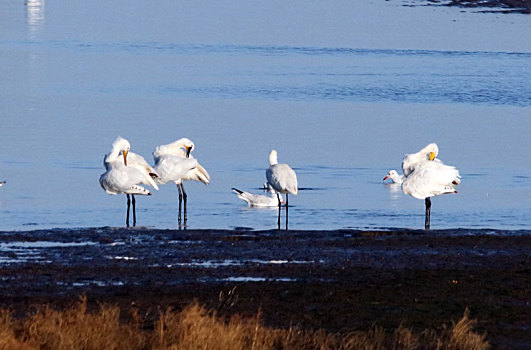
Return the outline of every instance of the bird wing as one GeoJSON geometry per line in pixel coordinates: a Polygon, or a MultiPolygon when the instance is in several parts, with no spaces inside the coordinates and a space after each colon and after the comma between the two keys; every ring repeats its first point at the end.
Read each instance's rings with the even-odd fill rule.
{"type": "MultiPolygon", "coordinates": [[[[237,194],[238,197],[248,203],[249,206],[264,207],[274,207],[278,206],[278,200],[276,196],[269,196],[249,193],[249,192],[239,190],[235,188],[232,188],[233,192],[237,194]]],[[[283,200],[281,196],[281,203],[283,203],[283,200]]]]}
{"type": "MultiPolygon", "coordinates": [[[[127,157],[127,166],[129,167],[138,169],[143,175],[143,179],[140,183],[151,186],[157,190],[159,189],[154,179],[158,178],[159,176],[155,169],[150,165],[147,162],[143,157],[137,154],[132,152],[128,152],[127,157]]],[[[120,154],[117,160],[123,162],[123,154],[120,154]]]]}
{"type": "Polygon", "coordinates": [[[411,173],[406,178],[402,184],[402,188],[403,192],[419,199],[422,199],[447,193],[457,193],[454,184],[455,179],[460,179],[459,171],[455,167],[446,165],[441,162],[427,161],[418,162],[411,173]]]}
{"type": "MultiPolygon", "coordinates": [[[[205,184],[209,184],[210,180],[210,177],[207,171],[198,163],[197,162],[197,166],[195,168],[191,169],[187,172],[185,176],[182,177],[183,180],[190,180],[203,182],[205,184]]],[[[192,159],[196,160],[193,158],[185,158],[188,159],[192,159]]]]}
{"type": "Polygon", "coordinates": [[[155,170],[159,175],[157,182],[161,184],[164,184],[168,182],[180,182],[191,171],[192,171],[199,165],[196,159],[190,158],[184,158],[177,156],[167,154],[159,157],[155,166],[155,170]]]}
{"type": "Polygon", "coordinates": [[[149,191],[138,185],[139,184],[145,183],[146,175],[140,169],[130,166],[125,166],[122,161],[118,160],[109,164],[109,168],[105,173],[100,176],[100,186],[109,194],[117,194],[122,193],[150,195],[149,191]]]}
{"type": "Polygon", "coordinates": [[[281,193],[285,193],[298,194],[298,184],[296,175],[293,169],[286,164],[276,164],[271,166],[266,171],[266,177],[269,184],[277,191],[281,193]]]}

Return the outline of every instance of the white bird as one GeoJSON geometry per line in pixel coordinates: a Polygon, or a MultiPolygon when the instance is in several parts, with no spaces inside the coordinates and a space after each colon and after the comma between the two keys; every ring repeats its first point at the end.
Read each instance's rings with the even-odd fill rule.
{"type": "Polygon", "coordinates": [[[387,174],[383,179],[383,181],[388,180],[386,179],[391,179],[393,184],[401,184],[405,178],[405,176],[400,174],[395,170],[390,170],[387,174]]]}
{"type": "Polygon", "coordinates": [[[278,154],[276,150],[272,150],[269,155],[270,166],[266,171],[266,178],[268,183],[277,193],[279,211],[278,220],[278,227],[280,230],[280,214],[281,206],[280,193],[286,194],[286,200],[285,204],[286,210],[286,231],[288,226],[288,208],[289,204],[288,199],[288,194],[292,194],[297,195],[298,191],[298,184],[296,174],[290,166],[286,164],[278,164],[278,154]]]}
{"type": "Polygon", "coordinates": [[[104,157],[104,165],[107,171],[101,175],[99,181],[102,188],[109,194],[114,195],[124,193],[127,197],[127,208],[126,225],[129,226],[130,196],[132,194],[133,212],[133,226],[136,225],[135,195],[151,195],[150,191],[138,184],[149,185],[158,190],[158,187],[153,178],[158,176],[154,170],[149,165],[144,158],[134,153],[130,152],[130,143],[122,137],[118,137],[114,142],[112,146],[112,150],[104,157]]]}
{"type": "Polygon", "coordinates": [[[6,184],[6,183],[5,179],[4,181],[1,181],[0,183],[0,187],[6,184]]]}
{"type": "Polygon", "coordinates": [[[418,152],[413,154],[407,154],[404,158],[402,164],[403,171],[406,176],[401,187],[403,192],[418,199],[424,199],[426,208],[425,225],[426,231],[430,226],[431,197],[449,193],[457,193],[455,186],[459,184],[461,180],[459,172],[455,167],[443,164],[443,162],[436,158],[438,154],[438,147],[435,143],[431,143],[418,152]]]}
{"type": "MultiPolygon", "coordinates": [[[[233,192],[241,199],[247,203],[249,207],[278,207],[278,199],[276,195],[276,191],[274,190],[270,191],[270,195],[253,194],[249,192],[243,191],[232,187],[233,192]]],[[[279,195],[282,203],[284,203],[283,199],[281,195],[279,195]]]]}
{"type": "Polygon", "coordinates": [[[169,144],[157,146],[153,154],[155,162],[155,170],[159,175],[157,182],[160,184],[165,184],[169,182],[174,182],[177,186],[179,194],[179,207],[178,220],[181,224],[181,211],[183,199],[184,199],[184,220],[186,223],[187,217],[187,196],[183,184],[184,181],[189,180],[199,181],[209,185],[210,177],[208,173],[190,153],[195,147],[193,142],[185,137],[169,144]]]}
{"type": "Polygon", "coordinates": [[[268,182],[265,182],[262,187],[261,189],[267,192],[272,192],[276,193],[276,192],[271,186],[268,182]]]}

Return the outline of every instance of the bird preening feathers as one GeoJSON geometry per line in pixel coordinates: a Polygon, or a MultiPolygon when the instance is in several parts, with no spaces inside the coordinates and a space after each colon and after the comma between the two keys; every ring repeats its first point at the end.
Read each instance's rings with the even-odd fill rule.
{"type": "MultiPolygon", "coordinates": [[[[129,226],[130,203],[133,205],[133,227],[136,223],[135,195],[151,195],[150,191],[141,185],[148,185],[157,190],[159,185],[171,182],[176,184],[179,195],[178,223],[180,227],[183,216],[186,226],[187,214],[187,194],[183,185],[184,181],[191,180],[209,184],[210,175],[191,154],[195,146],[191,140],[183,138],[168,144],[157,146],[153,154],[155,165],[151,166],[139,155],[132,152],[129,140],[119,137],[113,142],[111,150],[104,158],[105,173],[100,176],[100,185],[109,194],[127,194],[127,208],[126,225],[129,226]]],[[[425,229],[430,229],[431,197],[449,193],[457,193],[456,186],[461,182],[461,176],[455,167],[446,165],[437,158],[439,151],[437,144],[431,143],[418,152],[405,155],[402,162],[403,175],[399,175],[395,170],[390,170],[383,180],[391,179],[394,183],[401,184],[401,188],[404,193],[418,199],[424,199],[426,208],[425,219],[425,229]]],[[[258,195],[233,188],[238,197],[247,202],[249,206],[264,207],[278,206],[278,228],[280,229],[280,216],[283,203],[286,211],[286,229],[288,229],[289,194],[298,195],[298,183],[295,171],[288,164],[278,163],[278,152],[272,149],[269,156],[269,167],[266,171],[267,187],[273,191],[270,196],[258,195]],[[285,202],[280,194],[286,194],[285,202]]]]}
{"type": "Polygon", "coordinates": [[[131,147],[129,141],[119,136],[113,143],[111,151],[104,157],[104,166],[107,171],[100,176],[100,185],[107,193],[112,195],[121,194],[126,194],[127,200],[127,206],[126,225],[129,226],[129,216],[131,200],[130,194],[132,198],[133,212],[133,226],[136,226],[136,220],[135,195],[151,195],[151,191],[139,185],[148,185],[158,190],[158,187],[154,179],[158,178],[156,171],[147,163],[143,157],[130,151],[131,147]]]}
{"type": "Polygon", "coordinates": [[[439,152],[439,147],[435,143],[431,143],[416,153],[408,154],[403,158],[402,167],[405,177],[402,183],[402,191],[406,194],[418,199],[424,199],[426,208],[425,219],[425,229],[430,229],[431,197],[449,193],[457,193],[456,186],[460,183],[461,177],[458,170],[454,167],[443,164],[443,162],[436,158],[439,152]]]}
{"type": "Polygon", "coordinates": [[[159,176],[156,183],[163,184],[170,182],[175,183],[178,189],[179,197],[178,222],[180,227],[182,220],[182,205],[184,202],[184,220],[185,226],[187,219],[187,194],[184,188],[184,181],[198,181],[207,185],[210,181],[210,176],[207,172],[191,154],[191,152],[195,147],[194,143],[185,137],[169,144],[157,146],[153,154],[155,165],[154,167],[159,176]]]}

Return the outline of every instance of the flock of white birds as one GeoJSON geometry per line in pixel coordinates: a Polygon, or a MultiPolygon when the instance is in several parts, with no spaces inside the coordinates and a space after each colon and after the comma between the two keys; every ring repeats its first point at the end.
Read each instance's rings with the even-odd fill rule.
{"type": "MultiPolygon", "coordinates": [[[[158,186],[171,182],[176,183],[179,193],[179,210],[178,218],[179,224],[187,219],[187,196],[183,183],[187,180],[200,181],[207,185],[210,181],[210,175],[191,154],[195,146],[191,140],[183,138],[169,144],[157,146],[153,154],[155,164],[153,167],[141,156],[130,151],[131,146],[128,140],[119,137],[113,142],[111,151],[104,158],[105,173],[100,176],[100,185],[109,195],[126,194],[127,200],[127,206],[126,225],[129,226],[130,207],[133,206],[133,226],[136,225],[135,195],[151,195],[151,191],[140,185],[149,185],[158,191],[158,186]]],[[[287,222],[288,193],[297,194],[298,186],[295,172],[286,164],[278,164],[277,153],[274,149],[270,154],[270,168],[266,170],[267,184],[271,196],[256,195],[233,188],[237,195],[252,206],[264,207],[279,206],[279,227],[280,225],[280,210],[284,201],[281,193],[286,194],[286,228],[287,222]]]]}
{"type": "MultiPolygon", "coordinates": [[[[148,185],[158,190],[158,186],[172,182],[176,184],[179,195],[179,203],[178,220],[181,225],[183,216],[185,224],[187,219],[187,196],[184,186],[184,181],[191,180],[207,184],[211,181],[209,174],[191,154],[195,146],[191,140],[183,138],[169,144],[157,146],[153,154],[155,164],[153,167],[141,156],[130,151],[131,146],[128,140],[119,137],[113,142],[111,151],[104,158],[105,173],[100,176],[100,185],[109,195],[126,194],[127,200],[126,226],[129,226],[130,207],[132,202],[133,210],[133,226],[136,225],[135,195],[151,195],[151,191],[140,185],[148,185]]],[[[393,183],[401,185],[402,192],[415,198],[425,200],[425,229],[430,229],[431,197],[449,193],[457,193],[456,186],[461,182],[461,176],[455,167],[446,165],[437,158],[439,151],[437,144],[431,143],[418,152],[405,155],[402,162],[403,176],[395,170],[390,170],[383,180],[390,179],[393,183]]],[[[263,187],[271,195],[254,194],[234,188],[233,192],[250,206],[257,207],[279,207],[278,227],[280,230],[280,215],[282,204],[286,209],[286,230],[288,226],[288,194],[298,195],[298,185],[296,173],[288,164],[278,164],[278,154],[276,150],[272,150],[269,155],[270,166],[266,171],[266,182],[263,187]],[[285,202],[282,194],[286,195],[285,202]]],[[[7,181],[0,181],[1,188],[7,181]]]]}
{"type": "Polygon", "coordinates": [[[119,137],[113,142],[111,151],[104,158],[105,173],[100,176],[100,186],[109,194],[127,194],[127,208],[126,225],[129,226],[129,215],[131,201],[133,205],[133,226],[136,226],[135,195],[151,195],[151,191],[139,185],[148,185],[158,190],[158,186],[171,182],[176,183],[179,194],[179,223],[182,219],[182,206],[184,202],[184,221],[187,216],[186,211],[187,195],[184,189],[183,182],[187,180],[199,181],[208,184],[210,180],[209,174],[190,153],[194,148],[193,142],[185,137],[169,144],[158,146],[153,153],[155,163],[153,167],[141,156],[130,151],[131,146],[128,140],[119,137]]]}
{"type": "MultiPolygon", "coordinates": [[[[180,225],[184,215],[184,223],[187,219],[187,195],[184,188],[184,180],[200,181],[207,185],[210,181],[210,175],[191,154],[195,146],[191,140],[183,138],[169,144],[157,146],[153,154],[155,164],[153,167],[141,156],[130,151],[130,142],[119,136],[112,145],[112,149],[104,158],[105,173],[100,176],[100,185],[109,194],[127,194],[127,208],[126,225],[129,226],[130,205],[133,204],[133,226],[136,226],[135,195],[151,195],[151,191],[140,185],[148,185],[158,190],[158,185],[174,182],[177,186],[179,197],[179,209],[178,220],[180,225]]],[[[406,154],[402,162],[403,176],[394,170],[389,171],[383,180],[391,179],[395,183],[400,184],[403,192],[418,199],[424,199],[426,207],[425,222],[425,230],[430,228],[431,197],[449,193],[457,193],[455,186],[460,183],[459,171],[454,167],[443,164],[437,157],[439,150],[435,143],[431,143],[416,153],[406,154]]],[[[282,204],[286,210],[286,230],[288,226],[288,194],[298,194],[298,186],[296,173],[288,164],[278,164],[278,154],[276,150],[272,150],[269,155],[270,166],[266,171],[267,182],[263,186],[271,195],[254,194],[234,188],[232,189],[236,195],[250,206],[261,207],[279,207],[278,227],[280,230],[280,215],[282,204]],[[286,195],[285,202],[282,194],[286,195]]]]}

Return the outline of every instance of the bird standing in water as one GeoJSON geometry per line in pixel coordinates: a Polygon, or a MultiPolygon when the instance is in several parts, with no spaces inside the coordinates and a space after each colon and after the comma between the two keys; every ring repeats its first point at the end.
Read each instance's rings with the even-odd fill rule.
{"type": "Polygon", "coordinates": [[[187,217],[187,196],[183,182],[187,180],[199,181],[205,184],[209,184],[210,178],[208,173],[190,153],[194,148],[194,143],[190,140],[186,138],[182,138],[170,144],[158,146],[153,153],[155,164],[154,168],[159,175],[157,182],[160,184],[165,184],[169,182],[174,182],[177,187],[179,195],[179,204],[178,221],[180,226],[182,221],[181,217],[182,207],[184,201],[184,222],[186,225],[187,217]]]}
{"type": "Polygon", "coordinates": [[[150,185],[158,191],[158,187],[153,178],[159,177],[154,169],[140,155],[130,152],[130,142],[119,136],[114,142],[111,151],[104,157],[104,165],[107,171],[101,175],[99,181],[102,188],[109,194],[115,195],[121,193],[126,194],[127,200],[127,209],[126,224],[129,228],[129,217],[131,200],[130,194],[132,198],[133,210],[133,226],[136,226],[136,220],[135,195],[151,195],[150,191],[138,184],[150,185]]]}
{"type": "Polygon", "coordinates": [[[403,160],[402,165],[403,170],[406,177],[402,183],[402,191],[406,194],[410,195],[418,199],[424,199],[426,208],[425,219],[425,228],[427,231],[430,227],[431,201],[431,197],[449,193],[457,193],[456,186],[460,183],[461,179],[459,172],[455,167],[443,164],[443,162],[436,158],[439,151],[438,147],[435,143],[431,143],[418,152],[406,155],[403,160]]]}
{"type": "Polygon", "coordinates": [[[288,196],[291,192],[291,194],[297,195],[298,191],[298,185],[296,173],[288,164],[278,164],[278,154],[276,150],[272,150],[269,155],[270,166],[266,171],[266,175],[267,183],[277,192],[278,206],[279,210],[278,219],[278,229],[280,229],[281,200],[279,193],[287,194],[285,203],[286,211],[286,231],[288,228],[288,209],[289,205],[288,196]]]}

